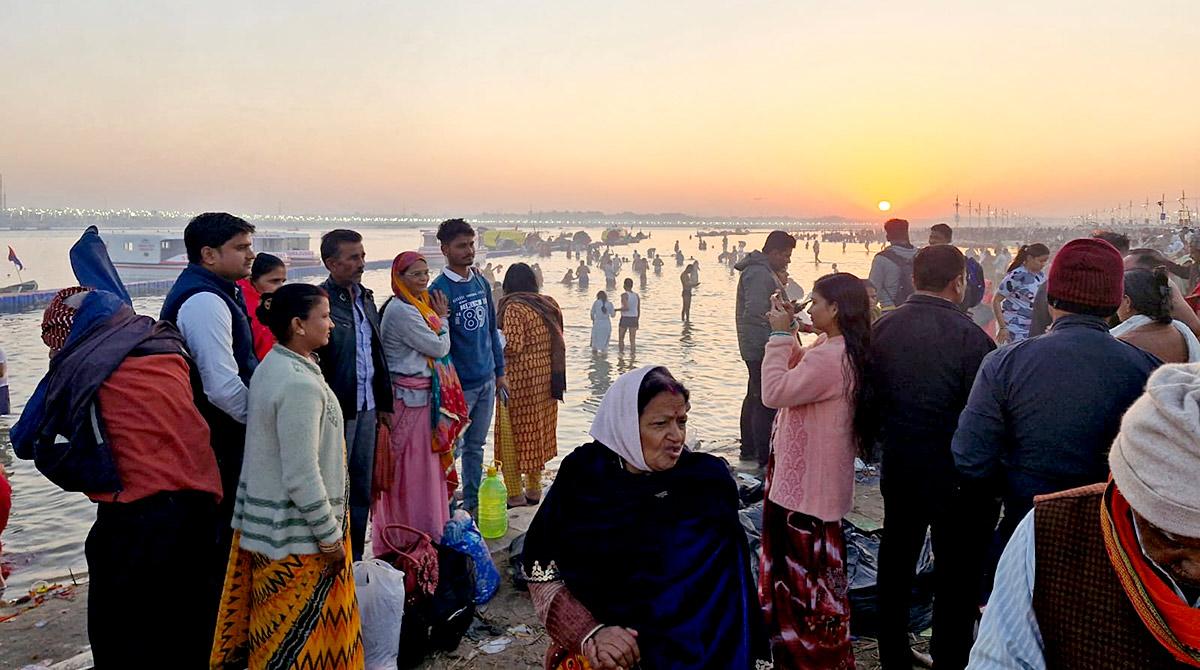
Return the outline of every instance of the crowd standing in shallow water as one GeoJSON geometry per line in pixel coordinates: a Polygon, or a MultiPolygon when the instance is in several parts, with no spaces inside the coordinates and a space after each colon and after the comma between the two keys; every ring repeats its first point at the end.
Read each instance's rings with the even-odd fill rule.
{"type": "MultiPolygon", "coordinates": [[[[924,248],[912,244],[908,221],[888,220],[868,280],[835,271],[815,281],[806,301],[788,274],[797,237],[774,230],[758,252],[722,240],[722,258],[739,277],[733,319],[748,379],[741,415],[742,460],[766,476],[761,553],[756,561],[738,517],[739,493],[726,463],[686,447],[690,392],[663,366],[651,365],[623,374],[603,398],[586,444],[565,457],[553,486],[543,494],[542,469],[557,451],[555,425],[566,384],[564,318],[556,302],[542,293],[538,267],[513,262],[496,292],[497,268],[475,269],[475,231],[465,220],[446,220],[438,230],[446,267],[432,279],[429,260],[410,250],[392,261],[390,296],[381,307],[361,281],[367,253],[358,232],[336,229],[322,237],[321,256],[331,274],[322,285],[288,284],[280,259],[252,252],[254,226],[229,214],[203,214],[184,230],[189,262],[164,302],[160,321],[136,314],[94,228],[71,251],[80,286],[62,290],[45,313],[42,330],[53,363],[12,432],[15,449],[63,489],[85,492],[98,506],[86,551],[90,574],[89,635],[97,668],[178,667],[363,668],[367,633],[359,616],[353,563],[370,547],[382,553],[396,524],[440,540],[457,507],[479,518],[484,445],[492,424],[510,507],[538,505],[521,560],[536,611],[551,640],[547,668],[854,668],[843,518],[851,509],[857,459],[879,462],[885,515],[878,569],[880,662],[884,668],[912,668],[909,610],[915,567],[928,532],[936,559],[931,657],[936,668],[1200,667],[1196,558],[1195,447],[1200,439],[1200,347],[1195,270],[1109,231],[1070,241],[1053,231],[1017,251],[959,251],[949,225],[932,226],[924,248]],[[994,316],[1000,349],[977,323],[994,316]],[[139,584],[176,583],[169,599],[139,584]]],[[[634,350],[644,304],[627,276],[617,302],[601,290],[589,313],[591,351],[606,352],[618,316],[618,348],[634,350]]],[[[592,248],[566,280],[586,285],[589,265],[599,265],[614,288],[624,259],[592,248]]],[[[675,247],[685,324],[700,268],[675,247]]],[[[806,235],[816,263],[821,243],[872,243],[878,232],[806,235]]],[[[634,254],[629,268],[644,284],[662,256],[634,254]]]]}

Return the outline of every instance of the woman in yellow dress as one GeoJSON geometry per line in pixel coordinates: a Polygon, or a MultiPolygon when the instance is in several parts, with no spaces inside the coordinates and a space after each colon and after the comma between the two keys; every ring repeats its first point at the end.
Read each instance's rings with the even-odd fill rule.
{"type": "Polygon", "coordinates": [[[503,284],[504,297],[497,303],[498,322],[505,339],[505,360],[510,389],[507,401],[502,397],[497,402],[506,403],[514,440],[501,439],[500,422],[503,411],[497,413],[497,444],[506,486],[510,494],[508,504],[513,507],[540,503],[543,465],[557,454],[556,438],[558,403],[563,399],[566,383],[562,311],[551,297],[540,294],[535,272],[523,262],[509,266],[503,284]]]}

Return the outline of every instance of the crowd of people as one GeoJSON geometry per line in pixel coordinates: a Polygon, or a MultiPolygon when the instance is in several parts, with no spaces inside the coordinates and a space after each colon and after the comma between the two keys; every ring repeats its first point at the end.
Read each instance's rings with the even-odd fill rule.
{"type": "MultiPolygon", "coordinates": [[[[80,286],[60,290],[43,315],[42,336],[53,362],[12,430],[14,449],[62,489],[86,493],[98,506],[87,541],[89,634],[96,668],[137,668],[167,657],[179,668],[362,668],[363,638],[353,566],[395,524],[415,528],[438,542],[456,506],[478,518],[485,443],[492,425],[510,507],[537,506],[521,558],[535,610],[550,638],[546,668],[854,668],[843,518],[853,509],[856,462],[879,463],[884,515],[878,570],[880,663],[887,670],[926,660],[938,669],[1195,667],[1200,665],[1200,527],[1189,467],[1200,462],[1200,328],[1191,270],[1110,231],[1064,242],[1054,253],[1040,241],[1022,245],[997,278],[986,267],[1001,261],[960,252],[949,225],[933,226],[927,247],[913,245],[907,220],[891,219],[878,232],[803,240],[807,244],[885,241],[866,279],[835,270],[800,295],[786,273],[799,239],[773,230],[758,251],[721,246],[739,274],[733,319],[748,380],[740,417],[740,458],[765,477],[761,555],[755,561],[739,517],[740,497],[728,463],[686,447],[690,391],[664,365],[649,365],[623,374],[604,395],[589,432],[593,441],[570,452],[544,496],[544,465],[558,454],[557,417],[567,384],[563,314],[533,266],[513,262],[496,291],[494,270],[475,268],[475,230],[461,218],[443,222],[437,232],[445,267],[434,276],[421,253],[406,250],[391,261],[390,294],[382,303],[361,283],[367,257],[361,234],[340,228],[322,236],[320,255],[330,275],[319,285],[289,282],[281,259],[252,251],[254,226],[228,213],[194,217],[184,232],[189,263],[167,296],[158,319],[137,315],[94,227],[70,253],[80,286]],[[908,623],[913,582],[927,534],[935,556],[931,659],[913,650],[908,623]],[[998,326],[994,338],[979,326],[979,311],[990,312],[998,326]],[[145,583],[175,583],[168,599],[145,583]]],[[[616,301],[600,290],[590,310],[592,352],[606,351],[618,316],[618,347],[634,350],[642,300],[629,276],[616,301]]],[[[623,259],[592,251],[564,280],[585,284],[594,260],[612,290],[623,259]]],[[[676,247],[686,323],[700,272],[676,247]]],[[[636,254],[630,266],[641,281],[662,257],[636,254]]]]}
{"type": "Polygon", "coordinates": [[[43,316],[42,334],[52,364],[11,432],[15,450],[65,490],[84,492],[99,504],[85,548],[90,576],[88,627],[96,668],[181,667],[272,667],[357,668],[363,665],[363,644],[352,564],[364,555],[368,524],[377,552],[387,527],[400,524],[440,539],[453,505],[477,516],[484,444],[496,409],[501,403],[523,439],[504,445],[511,506],[540,503],[543,466],[556,452],[556,416],[566,382],[561,310],[542,293],[533,268],[521,262],[508,267],[499,304],[492,302],[492,287],[474,265],[474,229],[463,220],[446,220],[438,230],[446,267],[431,283],[428,260],[411,250],[392,262],[391,295],[381,306],[361,281],[367,258],[360,233],[333,229],[321,238],[321,255],[330,276],[319,285],[286,282],[286,267],[277,257],[252,252],[253,225],[230,214],[210,213],[193,218],[183,232],[189,261],[165,299],[159,319],[138,315],[94,227],[71,249],[72,266],[81,285],[59,291],[43,316]],[[145,584],[175,584],[168,598],[145,584]]]}
{"type": "Polygon", "coordinates": [[[873,260],[869,285],[878,297],[881,315],[872,323],[868,284],[847,273],[825,275],[812,288],[809,324],[800,322],[783,288],[793,240],[783,234],[769,235],[759,262],[742,270],[736,316],[742,353],[751,374],[743,415],[776,412],[766,439],[744,420],[743,459],[768,463],[759,597],[776,668],[853,668],[842,518],[850,509],[856,458],[880,461],[884,522],[878,570],[880,660],[884,668],[912,668],[909,611],[915,568],[928,532],[936,559],[931,660],[934,668],[1163,667],[1197,666],[1195,597],[1197,538],[1192,488],[1179,467],[1194,461],[1200,371],[1190,367],[1195,314],[1171,282],[1160,252],[1129,254],[1128,238],[1107,232],[1065,243],[1053,257],[1044,243],[1023,244],[992,298],[1000,328],[994,341],[967,315],[971,266],[943,223],[931,231],[930,245],[919,249],[909,242],[908,222],[894,218],[883,225],[888,244],[873,260]],[[1038,291],[1043,288],[1052,326],[1040,336],[1029,333],[1038,291]],[[801,347],[798,332],[817,332],[817,341],[801,347]]]}

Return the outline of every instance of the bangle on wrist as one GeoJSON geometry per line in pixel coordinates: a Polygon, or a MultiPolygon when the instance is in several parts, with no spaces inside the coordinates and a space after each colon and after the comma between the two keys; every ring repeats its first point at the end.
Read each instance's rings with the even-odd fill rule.
{"type": "Polygon", "coordinates": [[[330,554],[335,553],[342,547],[342,540],[338,539],[337,541],[331,543],[323,542],[318,542],[318,548],[321,553],[330,554]]]}
{"type": "Polygon", "coordinates": [[[774,330],[770,332],[770,336],[784,336],[789,337],[792,335],[791,331],[781,330],[774,330]]]}

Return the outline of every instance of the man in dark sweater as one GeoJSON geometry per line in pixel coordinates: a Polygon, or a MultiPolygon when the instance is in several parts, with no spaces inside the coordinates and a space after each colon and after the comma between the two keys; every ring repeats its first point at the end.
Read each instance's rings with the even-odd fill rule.
{"type": "Polygon", "coordinates": [[[1033,497],[1103,481],[1108,477],[1107,453],[1118,430],[1122,414],[1142,393],[1150,373],[1162,363],[1157,358],[1109,335],[1106,319],[1115,312],[1123,297],[1123,260],[1111,243],[1097,239],[1076,239],[1063,246],[1051,266],[1047,295],[1054,322],[1049,334],[1002,348],[988,356],[981,366],[952,442],[953,456],[966,488],[997,493],[1004,501],[1004,518],[998,529],[998,546],[1003,546],[1032,505],[1033,497]]]}
{"type": "Polygon", "coordinates": [[[881,489],[885,514],[879,566],[880,620],[880,658],[884,669],[912,667],[908,633],[909,598],[916,566],[928,529],[932,529],[936,566],[936,585],[932,651],[937,668],[965,668],[972,638],[979,570],[961,557],[958,512],[961,508],[955,498],[956,476],[950,446],[958,416],[966,402],[980,362],[996,347],[989,337],[958,308],[965,290],[965,257],[956,247],[946,244],[923,248],[914,256],[913,268],[914,293],[904,304],[877,320],[872,331],[873,391],[882,447],[881,489]]]}

